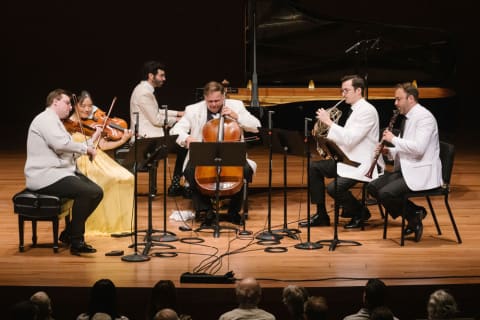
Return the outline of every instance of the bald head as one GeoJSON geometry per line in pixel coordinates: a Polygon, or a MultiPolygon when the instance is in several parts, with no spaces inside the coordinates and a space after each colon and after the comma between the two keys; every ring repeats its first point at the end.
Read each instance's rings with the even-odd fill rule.
{"type": "Polygon", "coordinates": [[[157,312],[154,317],[154,320],[179,320],[177,313],[173,310],[168,308],[164,308],[157,312]]]}
{"type": "Polygon", "coordinates": [[[34,293],[30,298],[31,302],[38,306],[41,320],[42,319],[47,318],[52,312],[51,302],[49,297],[46,292],[41,291],[34,293]]]}
{"type": "Polygon", "coordinates": [[[236,290],[236,294],[238,302],[240,307],[245,308],[249,308],[256,307],[260,301],[261,295],[261,289],[260,285],[254,277],[248,277],[241,280],[237,285],[236,290]]]}

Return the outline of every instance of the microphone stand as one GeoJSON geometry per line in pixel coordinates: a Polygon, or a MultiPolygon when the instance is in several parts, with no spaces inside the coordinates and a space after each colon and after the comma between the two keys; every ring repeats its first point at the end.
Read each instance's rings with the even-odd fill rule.
{"type": "Polygon", "coordinates": [[[267,216],[268,226],[267,230],[262,232],[256,236],[256,239],[267,241],[273,241],[277,242],[284,237],[282,235],[273,233],[271,229],[271,204],[272,182],[272,122],[271,117],[274,111],[268,111],[268,125],[269,147],[269,180],[268,185],[269,183],[268,194],[268,214],[267,216]]]}
{"type": "Polygon", "coordinates": [[[167,172],[166,167],[167,169],[168,145],[168,140],[169,134],[167,129],[168,127],[168,106],[164,104],[165,114],[164,125],[163,127],[165,140],[165,144],[163,147],[165,148],[166,154],[163,160],[163,184],[164,190],[163,195],[164,205],[163,207],[164,211],[163,218],[163,222],[164,228],[162,234],[158,236],[152,236],[152,241],[167,242],[171,242],[179,240],[174,233],[167,230],[167,222],[166,218],[167,214],[167,184],[166,180],[167,176],[167,172]]]}
{"type": "Polygon", "coordinates": [[[138,135],[139,117],[139,113],[135,111],[136,120],[134,128],[134,135],[135,139],[134,144],[134,152],[135,156],[134,169],[133,168],[134,174],[134,253],[129,255],[122,256],[122,261],[131,262],[141,262],[150,260],[150,257],[148,255],[140,254],[138,251],[138,244],[137,237],[138,229],[137,222],[138,218],[137,193],[137,174],[138,158],[137,141],[138,135]]]}
{"type": "Polygon", "coordinates": [[[295,245],[294,247],[298,249],[311,250],[323,248],[323,246],[319,243],[310,241],[310,225],[311,221],[310,204],[310,187],[311,189],[310,182],[310,153],[309,136],[308,123],[313,120],[309,118],[305,118],[304,126],[305,148],[306,155],[307,159],[307,241],[295,245]]]}

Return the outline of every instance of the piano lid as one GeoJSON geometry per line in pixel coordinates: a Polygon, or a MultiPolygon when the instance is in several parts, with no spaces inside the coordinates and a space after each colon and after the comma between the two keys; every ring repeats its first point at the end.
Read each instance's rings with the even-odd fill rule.
{"type": "Polygon", "coordinates": [[[255,30],[256,46],[256,68],[259,86],[304,86],[311,79],[318,85],[338,85],[341,77],[346,74],[357,73],[368,76],[369,85],[388,85],[403,81],[416,80],[423,85],[450,86],[449,80],[453,78],[455,67],[455,57],[452,36],[449,32],[439,29],[338,19],[322,15],[322,1],[294,0],[257,0],[251,2],[248,10],[255,10],[255,28],[249,24],[253,21],[251,12],[247,19],[248,28],[247,35],[249,40],[246,47],[247,57],[246,79],[252,79],[253,47],[253,37],[248,30],[255,30]]]}

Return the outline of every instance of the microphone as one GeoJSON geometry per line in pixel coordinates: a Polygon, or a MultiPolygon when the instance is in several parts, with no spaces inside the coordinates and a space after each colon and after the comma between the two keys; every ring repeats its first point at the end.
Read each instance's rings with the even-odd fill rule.
{"type": "Polygon", "coordinates": [[[358,49],[356,48],[362,43],[359,41],[357,42],[347,49],[345,51],[346,55],[347,54],[353,50],[354,50],[358,49]]]}

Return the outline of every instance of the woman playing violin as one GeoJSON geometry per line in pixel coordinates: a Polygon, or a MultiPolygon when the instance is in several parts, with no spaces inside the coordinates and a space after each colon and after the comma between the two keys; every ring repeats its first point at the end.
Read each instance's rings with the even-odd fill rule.
{"type": "MultiPolygon", "coordinates": [[[[121,136],[118,140],[113,140],[103,132],[94,144],[97,145],[97,153],[95,157],[92,161],[86,156],[79,157],[76,164],[80,171],[101,186],[104,192],[104,198],[86,222],[86,233],[113,233],[130,231],[131,227],[131,219],[133,210],[134,190],[134,179],[133,174],[118,163],[103,151],[113,149],[122,145],[130,139],[132,135],[132,130],[124,129],[121,136]]],[[[75,109],[72,115],[65,124],[66,128],[71,132],[74,140],[80,142],[84,142],[86,137],[90,136],[104,127],[102,122],[98,118],[105,117],[103,111],[94,105],[90,95],[87,91],[82,91],[77,102],[74,107],[75,109]]]]}
{"type": "Polygon", "coordinates": [[[129,141],[133,134],[133,131],[129,129],[125,121],[118,118],[107,118],[105,112],[94,105],[90,94],[86,91],[81,91],[78,102],[75,107],[77,112],[73,112],[69,119],[65,124],[67,128],[71,133],[76,132],[82,133],[82,127],[83,125],[83,134],[91,136],[98,127],[103,128],[101,137],[98,143],[98,147],[103,150],[111,150],[119,147],[129,141]],[[80,121],[82,125],[81,127],[79,123],[80,121]]]}

